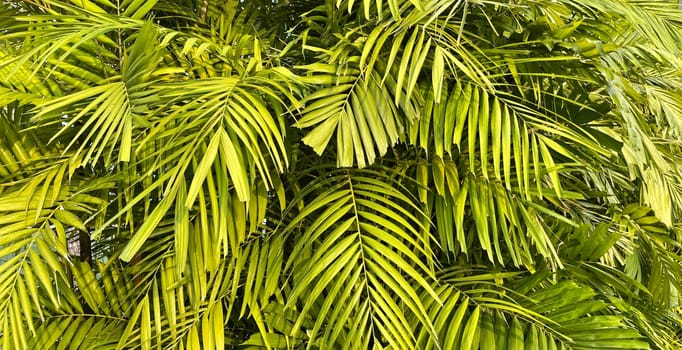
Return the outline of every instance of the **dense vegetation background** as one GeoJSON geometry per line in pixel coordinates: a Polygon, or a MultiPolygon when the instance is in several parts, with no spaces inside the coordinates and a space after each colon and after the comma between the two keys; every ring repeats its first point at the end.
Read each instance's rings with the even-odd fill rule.
{"type": "Polygon", "coordinates": [[[136,0],[4,1],[0,2],[0,335],[1,349],[168,349],[281,348],[335,349],[682,349],[679,304],[682,279],[682,14],[675,1],[575,0],[292,0],[286,1],[136,0]]]}

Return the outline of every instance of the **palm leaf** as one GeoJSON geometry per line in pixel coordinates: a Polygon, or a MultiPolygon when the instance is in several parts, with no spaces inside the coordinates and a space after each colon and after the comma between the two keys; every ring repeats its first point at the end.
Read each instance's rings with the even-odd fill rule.
{"type": "Polygon", "coordinates": [[[287,231],[292,231],[305,220],[312,220],[307,229],[299,233],[304,236],[293,250],[286,269],[296,268],[297,272],[293,277],[289,306],[301,301],[300,315],[294,327],[295,332],[309,314],[316,315],[310,343],[319,346],[336,344],[340,332],[350,332],[348,336],[356,341],[349,343],[340,342],[345,348],[365,343],[381,343],[381,339],[399,348],[409,347],[414,343],[406,316],[415,315],[428,330],[432,327],[414,286],[422,286],[434,299],[439,300],[425,278],[418,271],[429,274],[430,268],[419,258],[425,254],[424,245],[428,243],[420,233],[420,220],[395,203],[410,205],[410,199],[386,182],[364,176],[360,173],[351,175],[340,173],[313,183],[303,189],[302,194],[317,189],[322,184],[329,189],[318,194],[312,205],[297,215],[289,225],[287,231]],[[300,267],[295,264],[301,254],[309,257],[300,267]],[[321,298],[326,291],[327,297],[321,298]]]}

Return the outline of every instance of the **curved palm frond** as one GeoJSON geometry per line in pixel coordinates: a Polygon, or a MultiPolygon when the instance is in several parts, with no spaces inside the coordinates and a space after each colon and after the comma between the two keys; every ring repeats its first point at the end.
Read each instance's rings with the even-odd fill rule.
{"type": "MultiPolygon", "coordinates": [[[[427,280],[434,278],[428,236],[422,235],[428,228],[422,226],[423,221],[408,208],[417,208],[413,202],[380,173],[368,172],[342,172],[334,171],[303,188],[298,198],[311,202],[295,216],[284,231],[296,236],[297,241],[287,262],[287,270],[293,271],[288,306],[300,305],[299,317],[293,327],[296,332],[306,317],[313,317],[315,323],[310,333],[310,344],[317,347],[338,346],[352,348],[385,342],[401,349],[415,345],[407,315],[413,315],[428,329],[432,327],[424,306],[415,290],[418,285],[439,304],[440,301],[427,280]],[[343,332],[345,341],[338,339],[343,332]]],[[[296,198],[291,205],[298,205],[296,198]]]]}

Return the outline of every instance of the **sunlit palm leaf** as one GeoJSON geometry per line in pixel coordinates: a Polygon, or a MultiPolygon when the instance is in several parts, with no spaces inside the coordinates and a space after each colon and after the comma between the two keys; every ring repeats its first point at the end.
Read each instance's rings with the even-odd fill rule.
{"type": "Polygon", "coordinates": [[[289,233],[301,237],[287,264],[288,269],[295,268],[289,305],[301,302],[301,315],[294,326],[295,332],[308,314],[316,315],[311,344],[331,346],[336,343],[345,347],[353,347],[365,343],[385,342],[399,348],[413,347],[414,341],[407,322],[407,315],[414,315],[429,330],[432,326],[415,288],[420,285],[438,303],[440,302],[425,276],[433,276],[429,266],[428,238],[422,237],[421,219],[405,209],[413,205],[409,198],[388,183],[366,176],[373,173],[331,173],[329,178],[323,178],[302,189],[303,193],[326,188],[289,225],[289,232],[305,221],[311,220],[304,231],[289,233]],[[348,332],[350,343],[338,339],[341,331],[348,332]],[[299,261],[299,256],[307,256],[307,260],[299,261]]]}

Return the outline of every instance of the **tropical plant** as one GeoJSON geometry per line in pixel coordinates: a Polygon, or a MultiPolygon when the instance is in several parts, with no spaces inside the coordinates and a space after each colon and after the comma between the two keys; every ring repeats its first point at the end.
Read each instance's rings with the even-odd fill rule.
{"type": "Polygon", "coordinates": [[[218,1],[200,0],[7,0],[0,2],[0,344],[1,349],[202,349],[249,348],[298,349],[682,349],[682,321],[677,311],[682,281],[682,16],[675,1],[649,0],[358,0],[218,1]]]}

